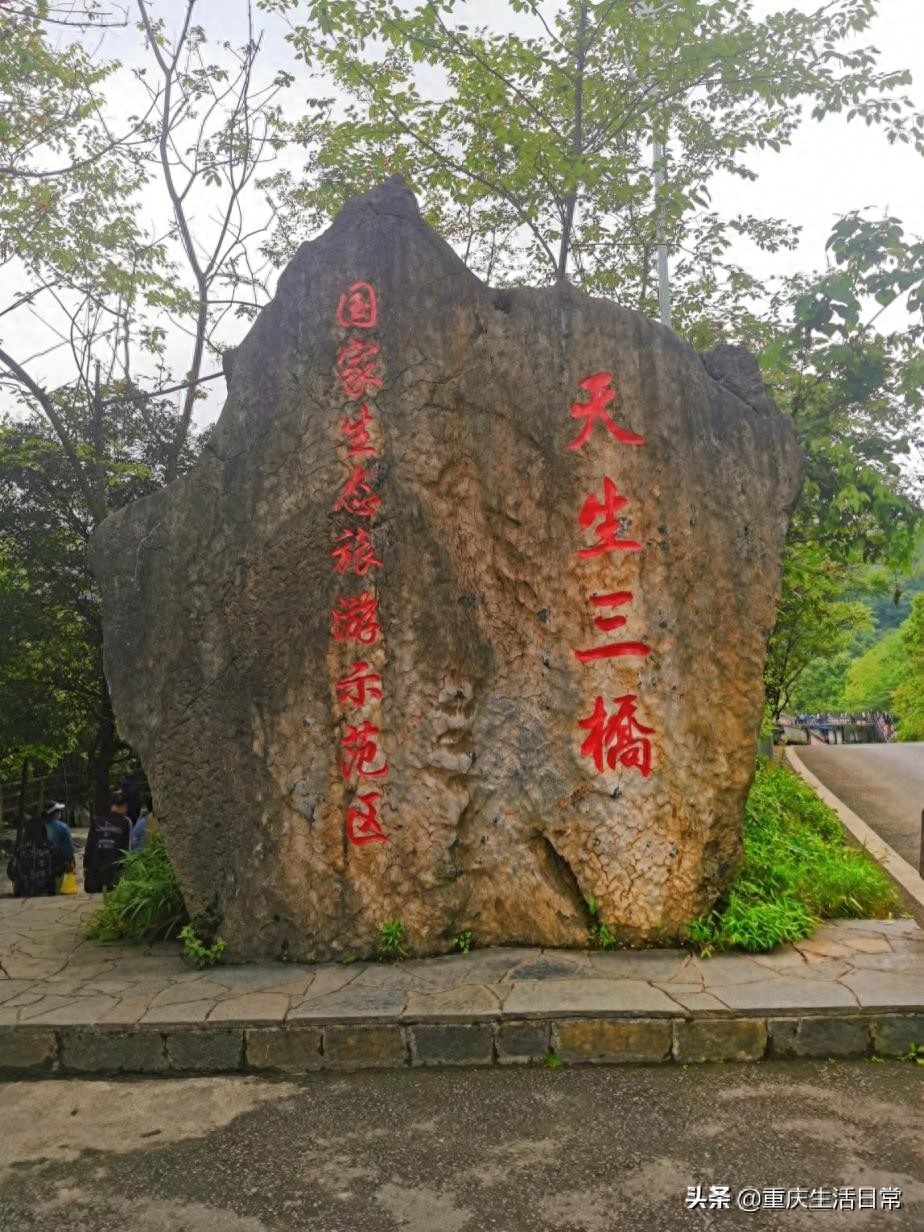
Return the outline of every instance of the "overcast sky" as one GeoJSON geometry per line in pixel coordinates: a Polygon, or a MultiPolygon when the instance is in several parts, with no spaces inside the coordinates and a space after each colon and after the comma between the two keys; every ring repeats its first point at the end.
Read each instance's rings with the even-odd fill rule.
{"type": "MultiPolygon", "coordinates": [[[[768,273],[791,272],[821,263],[832,220],[847,211],[867,206],[896,213],[911,231],[924,232],[924,160],[906,146],[889,146],[879,131],[836,116],[819,123],[808,120],[791,145],[780,153],[755,151],[748,161],[761,178],[755,183],[746,183],[734,177],[721,177],[712,184],[714,205],[723,213],[750,212],[789,219],[803,227],[803,242],[797,253],[771,257],[748,253],[768,273]]],[[[920,109],[924,110],[924,0],[879,0],[879,15],[870,33],[861,40],[880,48],[882,67],[910,69],[915,81],[909,92],[920,109]]],[[[293,63],[285,39],[284,19],[260,13],[257,18],[266,31],[266,43],[274,69],[283,58],[299,78],[292,92],[297,99],[300,89],[306,97],[313,92],[304,67],[293,63]]],[[[518,19],[502,0],[458,0],[457,10],[469,23],[515,28],[518,19]]],[[[208,30],[225,29],[232,38],[234,10],[243,13],[244,5],[236,0],[198,0],[198,19],[208,30]]],[[[761,18],[776,10],[793,8],[811,13],[823,0],[754,0],[754,15],[761,18]]],[[[171,23],[177,24],[185,8],[185,0],[157,0],[156,9],[171,23]]],[[[553,0],[544,7],[550,13],[557,7],[553,0]]]]}
{"type": "MultiPolygon", "coordinates": [[[[880,133],[859,122],[848,123],[837,115],[820,123],[809,121],[781,153],[755,152],[749,163],[761,175],[758,182],[748,185],[724,176],[713,184],[714,203],[721,212],[746,210],[791,220],[803,226],[802,243],[797,253],[776,255],[748,254],[769,273],[792,272],[823,263],[823,249],[833,220],[842,213],[868,206],[892,212],[904,221],[909,232],[924,233],[924,160],[907,146],[889,146],[880,133]]],[[[883,68],[911,70],[915,83],[907,90],[919,109],[924,109],[924,0],[880,0],[880,15],[866,41],[880,49],[883,68]]],[[[784,7],[810,12],[820,6],[808,0],[792,0],[787,4],[756,0],[755,11],[760,17],[784,7]]]]}
{"type": "MultiPolygon", "coordinates": [[[[905,146],[889,146],[880,133],[857,122],[849,124],[841,117],[832,117],[821,123],[807,121],[792,143],[779,154],[755,151],[748,160],[760,178],[752,184],[727,175],[712,182],[713,206],[725,217],[741,212],[783,218],[802,226],[802,241],[797,251],[769,256],[747,245],[731,255],[762,277],[818,267],[824,263],[824,245],[834,218],[848,211],[866,207],[899,215],[909,232],[924,233],[924,159],[905,146]]],[[[882,68],[910,68],[916,81],[909,91],[919,109],[924,110],[924,0],[880,0],[880,12],[872,32],[862,38],[880,48],[882,68]]],[[[270,77],[281,67],[294,72],[298,79],[286,99],[286,110],[298,114],[303,99],[319,92],[303,67],[295,62],[285,41],[286,26],[283,18],[257,13],[257,20],[265,30],[264,70],[270,77]]],[[[241,41],[245,36],[243,0],[198,0],[196,19],[213,37],[241,41]]],[[[457,11],[465,10],[469,24],[515,24],[518,20],[500,0],[459,0],[457,11]]],[[[119,57],[129,66],[140,57],[140,38],[134,28],[107,33],[101,45],[102,54],[119,57]]],[[[754,15],[761,17],[780,8],[795,7],[807,12],[817,8],[820,0],[754,0],[754,15]]],[[[186,0],[152,0],[151,10],[165,19],[168,29],[179,26],[186,0]]],[[[143,206],[152,223],[167,217],[162,185],[155,184],[143,206]]],[[[200,417],[205,422],[219,412],[221,397],[217,381],[200,417]]],[[[122,82],[112,105],[124,115],[132,108],[122,82]]],[[[47,378],[52,385],[57,374],[50,370],[47,378]]],[[[550,13],[557,6],[550,2],[545,9],[550,13]]]]}

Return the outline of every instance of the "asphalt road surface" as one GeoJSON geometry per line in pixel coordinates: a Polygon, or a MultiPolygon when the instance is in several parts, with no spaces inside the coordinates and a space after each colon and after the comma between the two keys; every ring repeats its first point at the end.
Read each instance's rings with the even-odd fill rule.
{"type": "Polygon", "coordinates": [[[924,1069],[906,1062],[800,1063],[720,1066],[381,1072],[274,1082],[244,1076],[187,1080],[21,1082],[0,1087],[0,1229],[4,1232],[673,1232],[688,1229],[874,1229],[886,1232],[919,1232],[924,1226],[924,1069]],[[882,1208],[882,1188],[901,1190],[901,1209],[760,1209],[753,1213],[735,1207],[744,1187],[776,1189],[805,1202],[860,1199],[860,1188],[882,1208]],[[701,1185],[706,1208],[686,1209],[687,1187],[701,1185]],[[731,1208],[718,1190],[709,1209],[710,1186],[728,1186],[731,1208]]]}
{"type": "Polygon", "coordinates": [[[798,747],[795,751],[805,765],[831,791],[914,868],[918,868],[921,828],[921,814],[924,807],[924,743],[910,743],[798,747]]]}

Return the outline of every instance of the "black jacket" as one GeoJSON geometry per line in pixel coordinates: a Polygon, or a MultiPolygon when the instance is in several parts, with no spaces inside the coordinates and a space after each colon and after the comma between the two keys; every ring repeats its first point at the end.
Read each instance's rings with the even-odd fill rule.
{"type": "Polygon", "coordinates": [[[127,815],[111,813],[95,819],[91,824],[84,855],[84,887],[89,894],[112,888],[121,873],[121,860],[130,848],[131,823],[127,815]]]}

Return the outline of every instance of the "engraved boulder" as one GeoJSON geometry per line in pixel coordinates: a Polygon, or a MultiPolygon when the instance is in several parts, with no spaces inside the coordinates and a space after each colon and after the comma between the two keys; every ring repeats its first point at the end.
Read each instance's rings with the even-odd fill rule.
{"type": "Polygon", "coordinates": [[[232,362],[228,399],[202,458],[186,477],[108,518],[94,537],[91,554],[103,594],[106,668],[121,733],[138,751],[152,787],[156,812],[191,913],[214,921],[238,956],[312,958],[375,953],[383,921],[401,918],[410,954],[445,952],[464,930],[479,944],[584,945],[593,910],[622,941],[665,943],[717,900],[738,867],[742,810],[754,769],[767,638],[774,620],[784,539],[799,485],[800,459],[791,425],[766,396],[751,357],[730,348],[702,357],[672,332],[636,313],[566,288],[495,290],[481,283],[423,220],[403,182],[395,180],[345,206],[326,234],[301,248],[232,362]]]}

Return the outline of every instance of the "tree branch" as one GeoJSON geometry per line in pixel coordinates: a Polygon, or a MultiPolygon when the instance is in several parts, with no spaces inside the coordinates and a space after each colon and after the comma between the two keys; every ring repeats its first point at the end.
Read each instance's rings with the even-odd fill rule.
{"type": "Polygon", "coordinates": [[[73,469],[75,479],[89,510],[97,523],[105,519],[107,512],[105,504],[100,502],[86,475],[75,445],[60,414],[46,391],[4,350],[0,347],[0,360],[10,372],[32,396],[36,400],[51,424],[73,469]]]}

